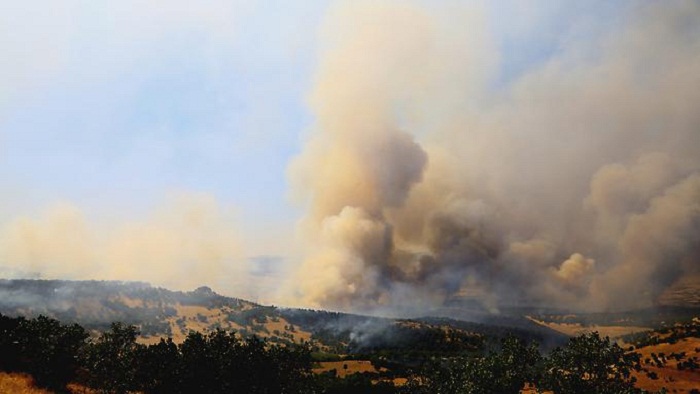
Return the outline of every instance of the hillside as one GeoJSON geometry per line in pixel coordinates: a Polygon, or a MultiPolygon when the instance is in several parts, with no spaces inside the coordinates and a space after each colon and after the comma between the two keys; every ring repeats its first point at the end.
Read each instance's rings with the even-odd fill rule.
{"type": "Polygon", "coordinates": [[[685,323],[677,323],[667,327],[647,332],[628,335],[622,338],[630,349],[640,355],[640,368],[634,374],[638,381],[638,386],[647,390],[660,390],[664,388],[671,392],[688,392],[692,389],[700,389],[700,318],[694,318],[690,321],[685,323]]]}
{"type": "Polygon", "coordinates": [[[37,316],[42,314],[64,322],[75,322],[95,332],[106,330],[115,321],[136,325],[141,332],[140,343],[155,343],[162,337],[171,337],[177,343],[181,343],[190,331],[211,332],[217,329],[234,330],[242,337],[254,335],[264,338],[273,343],[310,343],[315,351],[338,353],[360,353],[382,349],[388,351],[409,348],[415,351],[434,352],[451,352],[480,349],[488,345],[488,341],[497,341],[509,334],[548,346],[564,343],[566,337],[552,330],[547,329],[519,317],[499,317],[498,323],[472,322],[447,318],[389,319],[334,312],[265,306],[241,299],[221,296],[205,286],[189,292],[175,291],[154,287],[142,282],[31,280],[0,280],[0,313],[11,316],[37,316]]]}
{"type": "Polygon", "coordinates": [[[658,305],[681,307],[700,307],[700,275],[695,274],[682,277],[671,286],[666,289],[660,296],[658,300],[658,305]]]}

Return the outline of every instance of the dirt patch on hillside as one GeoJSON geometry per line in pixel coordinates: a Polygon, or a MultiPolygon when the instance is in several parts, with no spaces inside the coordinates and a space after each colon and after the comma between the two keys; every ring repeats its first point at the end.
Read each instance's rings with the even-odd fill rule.
{"type": "Polygon", "coordinates": [[[337,376],[343,378],[351,374],[368,372],[371,373],[378,373],[382,371],[375,368],[369,360],[346,360],[344,361],[340,361],[318,362],[319,366],[312,370],[316,373],[320,373],[335,370],[337,374],[337,376]]]}

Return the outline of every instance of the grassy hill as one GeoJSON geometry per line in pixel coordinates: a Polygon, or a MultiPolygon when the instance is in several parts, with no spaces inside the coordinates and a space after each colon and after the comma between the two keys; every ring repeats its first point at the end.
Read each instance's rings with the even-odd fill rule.
{"type": "Polygon", "coordinates": [[[478,350],[488,345],[486,337],[495,342],[511,333],[525,340],[548,344],[561,344],[567,338],[555,331],[539,326],[520,317],[501,317],[489,323],[444,318],[392,319],[325,311],[284,308],[262,305],[241,299],[221,296],[205,286],[189,292],[174,291],[155,287],[141,282],[34,280],[0,280],[0,313],[11,316],[37,316],[42,314],[64,322],[74,322],[96,332],[108,329],[111,323],[117,321],[138,326],[142,343],[155,343],[162,337],[171,337],[177,343],[182,342],[190,331],[211,332],[217,329],[234,330],[242,337],[255,335],[274,343],[310,343],[315,351],[342,354],[383,350],[387,352],[409,349],[415,352],[452,352],[478,350]]]}
{"type": "Polygon", "coordinates": [[[696,317],[687,322],[674,324],[658,329],[642,333],[631,334],[620,338],[628,345],[630,350],[640,354],[641,369],[637,370],[634,375],[638,381],[638,386],[647,390],[660,390],[664,388],[670,392],[688,392],[692,389],[700,389],[700,318],[696,317]]]}

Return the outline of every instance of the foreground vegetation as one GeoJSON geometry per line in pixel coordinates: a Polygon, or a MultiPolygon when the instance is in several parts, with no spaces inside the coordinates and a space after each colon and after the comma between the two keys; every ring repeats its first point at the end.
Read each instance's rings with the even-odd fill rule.
{"type": "MultiPolygon", "coordinates": [[[[56,392],[66,392],[68,383],[76,382],[99,393],[228,393],[232,392],[267,393],[517,393],[526,386],[534,386],[533,390],[561,393],[642,393],[635,386],[632,371],[641,369],[639,354],[626,351],[595,333],[572,338],[567,346],[557,348],[547,355],[542,355],[535,344],[527,344],[514,337],[506,338],[496,347],[485,353],[464,352],[448,356],[423,358],[403,370],[404,380],[401,385],[395,385],[393,380],[382,380],[371,374],[354,374],[341,379],[334,370],[313,374],[314,356],[308,346],[272,344],[256,337],[241,339],[232,332],[219,330],[206,334],[191,332],[180,345],[169,339],[149,346],[136,342],[138,334],[135,326],[113,323],[110,329],[93,338],[78,324],[65,325],[56,320],[42,316],[32,319],[0,316],[0,370],[30,374],[38,385],[56,392]]],[[[387,361],[379,357],[375,362],[387,361]]]]}

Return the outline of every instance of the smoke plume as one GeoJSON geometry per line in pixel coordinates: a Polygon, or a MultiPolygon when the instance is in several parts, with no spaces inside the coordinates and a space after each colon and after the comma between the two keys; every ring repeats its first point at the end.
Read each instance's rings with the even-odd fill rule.
{"type": "Polygon", "coordinates": [[[334,8],[322,33],[325,44],[309,103],[317,121],[303,150],[289,169],[295,191],[309,208],[300,229],[309,242],[299,276],[301,294],[309,304],[335,308],[368,310],[398,306],[430,307],[467,293],[490,306],[521,304],[603,309],[643,306],[653,303],[664,289],[700,268],[700,29],[700,4],[691,0],[635,5],[620,22],[592,39],[564,42],[559,52],[498,88],[500,51],[481,9],[441,11],[419,7],[353,2],[334,8]]]}

